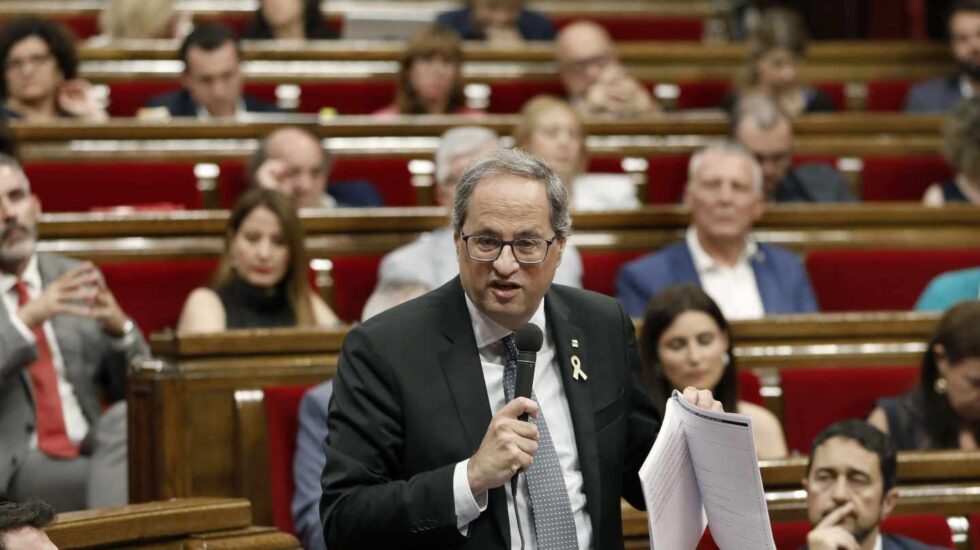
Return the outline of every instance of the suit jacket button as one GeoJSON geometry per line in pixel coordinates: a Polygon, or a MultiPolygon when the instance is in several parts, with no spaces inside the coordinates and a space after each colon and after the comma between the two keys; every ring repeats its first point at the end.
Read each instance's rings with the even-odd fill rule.
{"type": "Polygon", "coordinates": [[[32,433],[35,429],[35,428],[34,424],[30,423],[26,423],[25,428],[27,433],[32,433]]]}

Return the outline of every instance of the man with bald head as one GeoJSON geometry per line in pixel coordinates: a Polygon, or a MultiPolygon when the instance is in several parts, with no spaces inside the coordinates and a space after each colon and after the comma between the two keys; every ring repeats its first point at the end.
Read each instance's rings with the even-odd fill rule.
{"type": "Polygon", "coordinates": [[[691,158],[684,203],[691,213],[691,223],[684,240],[627,264],[618,273],[616,282],[617,296],[631,317],[642,317],[648,301],[665,287],[680,284],[699,284],[715,300],[727,319],[745,319],[774,314],[815,312],[817,305],[806,273],[796,255],[790,251],[758,242],[751,235],[752,226],[764,213],[762,173],[754,157],[740,145],[732,142],[721,142],[706,147],[691,158]]]}
{"type": "Polygon", "coordinates": [[[330,208],[338,206],[382,206],[384,202],[369,182],[351,182],[327,188],[328,178],[332,165],[332,158],[316,136],[304,129],[297,127],[283,127],[267,135],[256,150],[250,163],[250,181],[262,187],[278,191],[294,200],[297,208],[330,208]]]}
{"type": "Polygon", "coordinates": [[[559,73],[570,100],[583,115],[631,116],[660,111],[660,107],[646,88],[640,82],[628,75],[619,60],[615,46],[606,30],[594,22],[582,20],[566,25],[557,36],[555,50],[559,73]]]}

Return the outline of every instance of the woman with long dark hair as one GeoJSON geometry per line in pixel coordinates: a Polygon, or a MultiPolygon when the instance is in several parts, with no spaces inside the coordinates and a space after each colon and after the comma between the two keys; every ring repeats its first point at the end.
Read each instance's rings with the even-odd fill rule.
{"type": "Polygon", "coordinates": [[[980,301],[970,300],[958,304],[946,312],[941,319],[922,361],[920,385],[903,395],[879,400],[878,406],[869,416],[868,421],[891,436],[898,450],[931,449],[977,449],[980,438],[980,301]]]}
{"type": "Polygon", "coordinates": [[[291,40],[314,39],[338,39],[337,33],[329,28],[322,14],[320,0],[261,0],[253,20],[246,29],[243,38],[248,40],[265,39],[282,39],[291,40]]]}

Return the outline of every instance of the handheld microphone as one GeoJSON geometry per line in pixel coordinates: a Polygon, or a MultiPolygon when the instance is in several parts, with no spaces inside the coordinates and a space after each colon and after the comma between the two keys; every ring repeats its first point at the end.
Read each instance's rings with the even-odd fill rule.
{"type": "MultiPolygon", "coordinates": [[[[541,349],[543,342],[543,334],[540,328],[533,324],[528,323],[515,332],[515,343],[518,351],[517,358],[517,367],[515,389],[515,397],[531,397],[537,352],[541,349]]],[[[518,418],[523,421],[527,420],[528,416],[525,412],[518,418]]]]}

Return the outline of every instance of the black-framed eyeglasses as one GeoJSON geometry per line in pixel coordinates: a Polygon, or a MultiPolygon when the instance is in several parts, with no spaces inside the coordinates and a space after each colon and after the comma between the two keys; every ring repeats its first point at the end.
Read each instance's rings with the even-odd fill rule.
{"type": "Polygon", "coordinates": [[[477,261],[486,262],[496,261],[505,246],[510,246],[516,260],[523,264],[535,264],[543,262],[546,258],[551,245],[557,237],[550,240],[535,238],[521,238],[510,240],[503,240],[493,236],[477,235],[461,235],[470,258],[477,261]]]}

